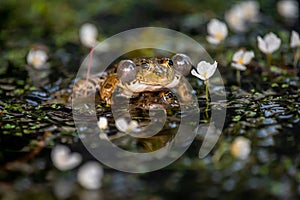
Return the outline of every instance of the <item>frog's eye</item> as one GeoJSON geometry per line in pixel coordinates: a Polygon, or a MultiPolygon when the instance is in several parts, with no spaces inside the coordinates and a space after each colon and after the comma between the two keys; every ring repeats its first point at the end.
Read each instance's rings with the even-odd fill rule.
{"type": "Polygon", "coordinates": [[[129,60],[122,60],[118,65],[117,74],[119,78],[122,82],[128,83],[132,81],[136,78],[137,70],[136,66],[133,61],[129,60]]]}
{"type": "Polygon", "coordinates": [[[168,60],[168,64],[169,66],[173,66],[173,61],[172,60],[168,60]]]}
{"type": "Polygon", "coordinates": [[[189,74],[192,67],[191,59],[187,56],[184,54],[177,54],[172,57],[173,65],[175,69],[176,72],[185,76],[189,74]]]}

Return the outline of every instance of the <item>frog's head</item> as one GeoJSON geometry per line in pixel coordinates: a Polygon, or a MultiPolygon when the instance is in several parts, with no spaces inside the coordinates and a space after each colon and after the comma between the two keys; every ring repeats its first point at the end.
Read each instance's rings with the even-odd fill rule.
{"type": "Polygon", "coordinates": [[[174,79],[179,77],[188,75],[190,71],[192,66],[191,61],[189,57],[183,54],[177,54],[170,58],[154,58],[126,60],[123,60],[119,63],[117,71],[118,76],[124,87],[134,92],[153,91],[164,87],[171,83],[174,79]]]}

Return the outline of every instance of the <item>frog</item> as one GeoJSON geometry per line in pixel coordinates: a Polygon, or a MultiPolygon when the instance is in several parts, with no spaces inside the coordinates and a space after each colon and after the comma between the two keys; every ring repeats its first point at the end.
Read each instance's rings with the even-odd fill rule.
{"type": "Polygon", "coordinates": [[[179,106],[179,102],[187,103],[191,102],[191,96],[189,87],[182,79],[189,74],[192,68],[192,63],[190,58],[184,54],[176,54],[170,58],[166,57],[137,58],[122,60],[110,69],[100,75],[90,77],[87,81],[82,79],[75,83],[73,89],[73,98],[79,98],[88,96],[93,91],[97,90],[101,99],[109,105],[114,104],[113,95],[115,92],[119,96],[127,98],[133,98],[137,99],[137,104],[140,104],[148,108],[153,104],[161,104],[169,106],[179,106]],[[144,103],[139,102],[138,99],[142,99],[144,103]],[[174,89],[175,91],[178,94],[174,94],[174,89]]]}

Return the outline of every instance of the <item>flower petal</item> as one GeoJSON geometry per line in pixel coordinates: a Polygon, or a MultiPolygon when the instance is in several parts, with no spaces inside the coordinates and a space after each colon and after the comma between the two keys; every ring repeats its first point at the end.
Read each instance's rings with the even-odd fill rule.
{"type": "Polygon", "coordinates": [[[228,34],[228,29],[225,23],[224,23],[220,21],[219,25],[220,27],[220,33],[222,33],[223,37],[224,40],[227,36],[228,34]]]}
{"type": "Polygon", "coordinates": [[[108,126],[108,122],[106,117],[100,117],[98,123],[97,124],[100,129],[102,129],[102,130],[107,128],[108,126]]]}
{"type": "Polygon", "coordinates": [[[210,66],[210,70],[207,76],[209,76],[207,78],[209,79],[215,72],[217,68],[218,63],[215,61],[214,60],[214,64],[210,66]]]}
{"type": "Polygon", "coordinates": [[[281,39],[278,37],[272,32],[268,33],[266,36],[265,34],[264,40],[267,45],[267,46],[269,53],[272,53],[278,49],[279,49],[281,43],[281,39]]]}
{"type": "Polygon", "coordinates": [[[245,25],[244,14],[241,12],[240,5],[238,4],[231,9],[227,12],[225,14],[225,19],[227,23],[228,23],[231,28],[232,29],[236,32],[243,32],[247,30],[246,26],[245,25]]]}
{"type": "Polygon", "coordinates": [[[211,36],[207,36],[206,38],[209,43],[214,44],[218,44],[222,41],[216,38],[211,36]]]}
{"type": "Polygon", "coordinates": [[[231,64],[235,69],[239,70],[244,71],[247,69],[245,65],[241,64],[240,64],[234,62],[231,64]]]}
{"type": "Polygon", "coordinates": [[[48,57],[47,53],[45,51],[41,50],[39,50],[31,49],[28,54],[27,57],[27,62],[30,66],[31,65],[37,69],[43,69],[46,64],[48,57]]]}
{"type": "Polygon", "coordinates": [[[240,8],[241,6],[241,10],[244,14],[244,18],[249,21],[251,22],[255,22],[257,21],[257,17],[259,13],[259,6],[258,2],[254,1],[244,1],[243,3],[242,1],[240,8]]]}
{"type": "Polygon", "coordinates": [[[234,54],[232,60],[236,62],[238,62],[239,58],[243,57],[244,53],[244,50],[241,49],[235,53],[234,54]]]}
{"type": "Polygon", "coordinates": [[[209,23],[207,25],[207,30],[208,34],[213,35],[214,35],[214,34],[218,28],[219,24],[218,26],[218,20],[216,19],[211,19],[209,23]]]}
{"type": "Polygon", "coordinates": [[[75,152],[73,153],[71,153],[69,148],[67,146],[61,145],[56,145],[52,150],[51,154],[51,158],[54,165],[54,166],[60,170],[64,171],[66,170],[70,170],[74,168],[78,165],[79,165],[82,160],[82,158],[80,154],[75,152]]]}
{"type": "Polygon", "coordinates": [[[268,51],[267,47],[266,42],[259,36],[257,37],[258,43],[258,47],[262,52],[266,54],[270,52],[268,51]]]}
{"type": "Polygon", "coordinates": [[[291,39],[290,44],[291,48],[299,47],[300,45],[300,40],[298,32],[294,31],[292,31],[291,35],[291,39]]]}
{"type": "Polygon", "coordinates": [[[225,23],[220,21],[217,19],[211,19],[207,26],[207,28],[208,34],[214,37],[214,39],[207,39],[210,43],[217,44],[227,36],[228,32],[228,31],[227,27],[225,23]]]}
{"type": "Polygon", "coordinates": [[[80,185],[89,190],[94,190],[99,189],[102,185],[102,180],[104,173],[102,166],[97,162],[93,161],[90,161],[81,166],[79,170],[78,169],[77,179],[80,184],[80,185]]]}
{"type": "Polygon", "coordinates": [[[203,78],[202,80],[206,80],[210,78],[215,72],[217,67],[217,63],[215,60],[214,64],[211,64],[205,61],[200,61],[202,62],[199,62],[197,66],[197,70],[200,76],[204,77],[203,78]]]}
{"type": "Polygon", "coordinates": [[[198,78],[202,80],[205,80],[204,77],[197,73],[196,70],[192,69],[191,72],[192,75],[197,77],[198,78]]]}
{"type": "Polygon", "coordinates": [[[253,57],[254,59],[254,52],[252,51],[246,51],[243,56],[243,64],[249,64],[252,59],[253,57]]]}
{"type": "Polygon", "coordinates": [[[242,160],[246,160],[249,156],[251,152],[251,141],[248,139],[242,136],[240,136],[236,138],[231,145],[231,154],[235,157],[242,160]]]}
{"type": "Polygon", "coordinates": [[[81,43],[87,47],[93,47],[97,44],[97,40],[98,32],[97,28],[94,24],[88,23],[86,23],[82,25],[79,31],[79,36],[81,43]]]}
{"type": "Polygon", "coordinates": [[[286,18],[291,19],[296,19],[299,15],[299,9],[298,2],[294,0],[282,0],[277,2],[277,9],[280,15],[286,18]]]}

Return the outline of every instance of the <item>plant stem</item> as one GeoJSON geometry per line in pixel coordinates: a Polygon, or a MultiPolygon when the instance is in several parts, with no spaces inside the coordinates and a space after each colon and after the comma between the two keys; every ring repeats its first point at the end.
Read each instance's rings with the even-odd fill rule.
{"type": "Polygon", "coordinates": [[[299,46],[295,48],[297,49],[296,50],[294,56],[294,60],[293,64],[295,68],[297,67],[297,63],[300,57],[300,46],[299,46]]]}
{"type": "Polygon", "coordinates": [[[92,63],[93,54],[94,50],[94,47],[92,47],[90,51],[89,59],[87,71],[86,77],[86,81],[88,81],[91,67],[92,63]]]}
{"type": "Polygon", "coordinates": [[[208,114],[209,108],[209,104],[207,103],[205,110],[205,116],[208,121],[209,118],[209,112],[208,114]]]}
{"type": "Polygon", "coordinates": [[[240,78],[241,80],[240,75],[240,70],[237,70],[236,73],[236,77],[238,85],[239,86],[241,86],[241,83],[240,78]]]}
{"type": "Polygon", "coordinates": [[[208,80],[205,81],[206,89],[206,101],[208,104],[209,100],[209,96],[208,85],[208,80]]]}
{"type": "MultiPolygon", "coordinates": [[[[94,49],[94,48],[93,46],[90,51],[89,59],[87,71],[86,78],[86,84],[88,84],[88,81],[90,73],[92,62],[93,55],[94,49]]],[[[87,90],[86,90],[84,95],[87,96],[87,90]]]]}
{"type": "Polygon", "coordinates": [[[267,53],[266,55],[267,63],[268,70],[272,69],[271,68],[272,54],[271,53],[267,53]]]}

